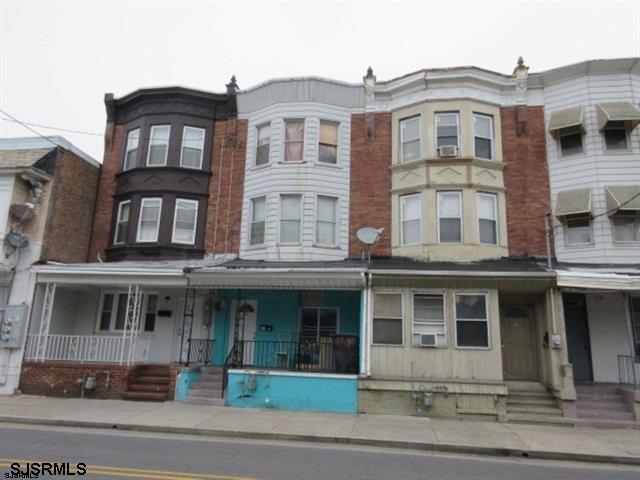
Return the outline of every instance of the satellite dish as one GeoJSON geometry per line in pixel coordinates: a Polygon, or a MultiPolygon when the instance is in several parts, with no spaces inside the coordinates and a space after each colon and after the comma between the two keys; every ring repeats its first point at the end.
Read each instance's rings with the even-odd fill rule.
{"type": "Polygon", "coordinates": [[[380,236],[384,230],[384,228],[377,229],[370,227],[364,227],[357,231],[356,235],[359,240],[367,245],[372,245],[377,242],[380,236]]]}
{"type": "Polygon", "coordinates": [[[35,212],[34,205],[30,203],[24,203],[22,204],[14,204],[10,206],[10,214],[21,222],[24,221],[28,221],[34,218],[35,212]]]}
{"type": "Polygon", "coordinates": [[[5,237],[5,242],[14,248],[18,249],[23,248],[27,246],[29,242],[27,236],[16,232],[9,232],[5,237]]]}

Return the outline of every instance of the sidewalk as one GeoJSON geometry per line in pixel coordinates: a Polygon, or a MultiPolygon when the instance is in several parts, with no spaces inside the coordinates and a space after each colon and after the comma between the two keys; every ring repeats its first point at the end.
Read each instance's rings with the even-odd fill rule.
{"type": "Polygon", "coordinates": [[[172,402],[154,403],[113,400],[65,399],[31,396],[0,397],[0,422],[74,426],[248,438],[343,443],[461,453],[599,462],[640,465],[640,431],[625,429],[598,429],[579,427],[565,427],[433,419],[420,417],[377,415],[350,415],[190,405],[172,402]]]}

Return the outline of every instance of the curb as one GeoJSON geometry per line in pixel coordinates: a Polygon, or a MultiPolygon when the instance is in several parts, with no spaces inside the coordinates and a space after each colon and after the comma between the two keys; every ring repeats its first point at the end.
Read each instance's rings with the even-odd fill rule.
{"type": "Polygon", "coordinates": [[[108,429],[157,433],[186,434],[190,435],[248,439],[290,441],[332,444],[346,444],[358,446],[370,446],[399,449],[409,449],[448,453],[482,455],[500,457],[573,461],[582,462],[640,466],[640,457],[591,454],[537,450],[526,450],[507,447],[486,447],[467,445],[435,443],[394,440],[381,440],[340,436],[332,436],[227,430],[164,426],[90,421],[84,421],[23,417],[0,416],[0,423],[6,423],[108,429]]]}

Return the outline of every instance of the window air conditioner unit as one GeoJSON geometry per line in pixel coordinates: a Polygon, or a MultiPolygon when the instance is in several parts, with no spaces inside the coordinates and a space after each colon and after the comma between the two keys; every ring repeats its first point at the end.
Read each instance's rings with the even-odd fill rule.
{"type": "Polygon", "coordinates": [[[438,147],[439,156],[442,158],[451,157],[457,157],[458,155],[458,147],[455,145],[446,145],[438,147]]]}
{"type": "Polygon", "coordinates": [[[414,337],[414,344],[417,346],[425,346],[432,347],[436,346],[436,334],[419,334],[414,337]]]}

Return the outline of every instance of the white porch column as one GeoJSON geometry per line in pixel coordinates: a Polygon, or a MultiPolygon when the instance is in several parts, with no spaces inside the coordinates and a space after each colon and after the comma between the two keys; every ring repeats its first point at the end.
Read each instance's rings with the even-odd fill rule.
{"type": "Polygon", "coordinates": [[[50,324],[54,302],[57,283],[47,283],[45,286],[45,294],[43,302],[43,308],[41,314],[40,322],[37,341],[37,345],[35,358],[36,360],[44,361],[46,356],[49,332],[50,330],[50,324]]]}

